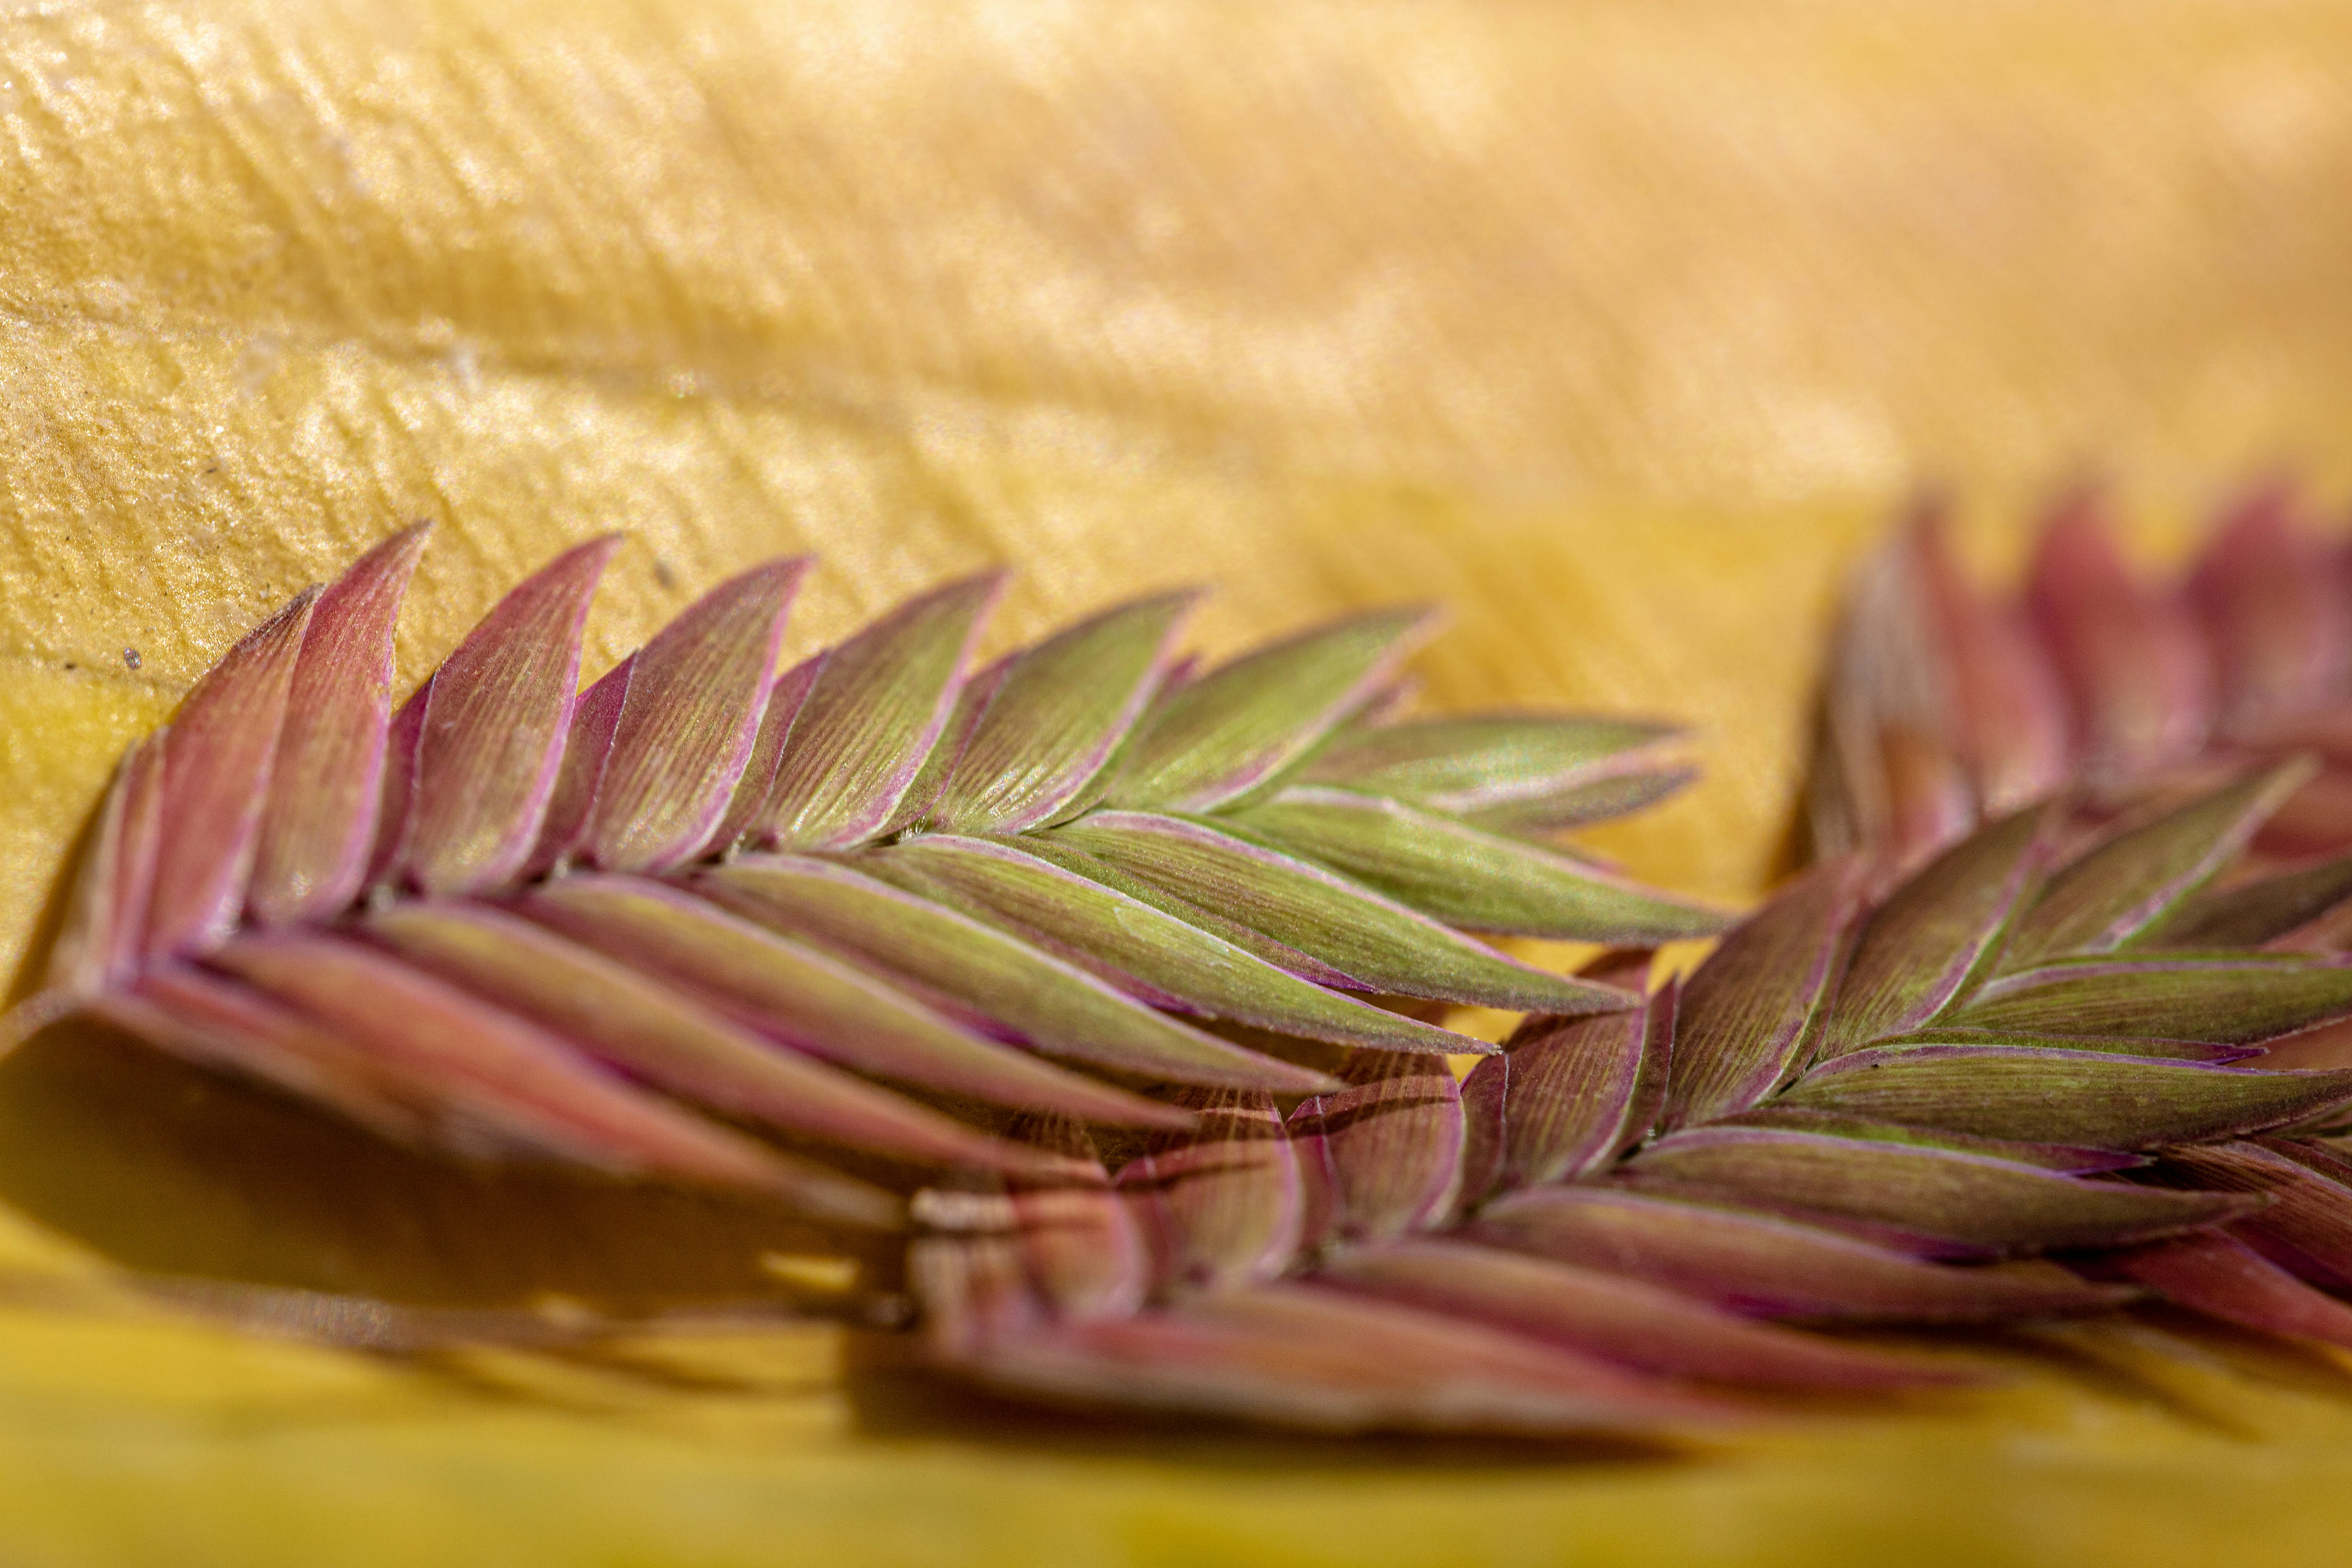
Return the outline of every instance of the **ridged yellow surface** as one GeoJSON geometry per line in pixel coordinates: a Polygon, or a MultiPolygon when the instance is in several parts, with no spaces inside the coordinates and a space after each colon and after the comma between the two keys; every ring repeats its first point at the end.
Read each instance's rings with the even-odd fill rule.
{"type": "MultiPolygon", "coordinates": [[[[1604,843],[1646,876],[1730,900],[1760,887],[1785,827],[1813,663],[1840,572],[1916,479],[1961,486],[1989,564],[2015,549],[1998,516],[2084,464],[2116,473],[2166,540],[2234,473],[2284,460],[2336,485],[2352,474],[2352,9],[2325,3],[1651,4],[630,0],[67,0],[0,14],[0,952],[19,957],[110,763],[247,624],[400,522],[439,521],[401,641],[414,676],[525,568],[593,531],[632,533],[593,632],[608,659],[730,568],[782,550],[824,557],[794,636],[814,644],[924,583],[996,561],[1022,570],[1003,640],[1149,585],[1215,583],[1202,634],[1220,647],[1373,600],[1442,598],[1457,624],[1423,667],[1437,704],[1593,703],[1695,721],[1710,781],[1604,843]]],[[[151,1273],[577,1313],[784,1296],[791,1232],[751,1211],[541,1176],[489,1178],[394,1154],[306,1112],[92,1036],[51,1036],[0,1068],[0,1563],[47,1564],[2036,1563],[2336,1561],[2352,1549],[2352,1376],[2215,1341],[2158,1352],[2142,1325],[2053,1341],[2004,1393],[1801,1427],[1682,1462],[1264,1440],[1024,1421],[924,1397],[818,1327],[666,1330],[592,1356],[480,1350],[389,1360],[244,1333],[142,1291],[151,1273]]]]}

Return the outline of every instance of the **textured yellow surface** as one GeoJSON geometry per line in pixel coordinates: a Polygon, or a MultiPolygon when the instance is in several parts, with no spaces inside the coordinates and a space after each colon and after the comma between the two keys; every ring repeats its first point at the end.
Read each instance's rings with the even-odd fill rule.
{"type": "MultiPolygon", "coordinates": [[[[1216,583],[1202,636],[1222,647],[1357,603],[1441,597],[1457,624],[1423,666],[1438,703],[1589,702],[1694,720],[1710,781],[1605,844],[1646,875],[1724,900],[1751,895],[1776,858],[1817,644],[1841,569],[1916,479],[1965,486],[1987,563],[2015,548],[1994,519],[2060,471],[2102,464],[2169,531],[2244,466],[2288,460],[2340,487],[2352,467],[2352,8],[2325,4],[1471,3],[455,0],[0,5],[0,960],[16,963],[110,763],[246,625],[402,521],[438,520],[400,647],[414,676],[527,566],[597,530],[632,532],[593,632],[608,659],[730,568],[781,550],[824,555],[794,637],[806,646],[940,575],[1001,560],[1022,570],[1003,639],[1149,584],[1216,583]]],[[[2155,1356],[2140,1326],[2053,1342],[2014,1389],[1926,1410],[1816,1425],[1681,1463],[1101,1432],[926,1401],[814,1326],[662,1331],[590,1356],[477,1350],[400,1362],[236,1332],[134,1289],[137,1271],[373,1293],[408,1302],[627,1310],[785,1294],[760,1255],[796,1245],[771,1217],[679,1196],[436,1167],[98,1037],[52,1036],[0,1068],[0,1563],[1389,1563],[2329,1562],[2352,1552],[2352,1377],[2220,1342],[2155,1356]]]]}

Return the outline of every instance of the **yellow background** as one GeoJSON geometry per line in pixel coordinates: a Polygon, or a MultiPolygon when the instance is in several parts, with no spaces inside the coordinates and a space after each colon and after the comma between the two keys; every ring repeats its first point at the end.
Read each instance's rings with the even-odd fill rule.
{"type": "MultiPolygon", "coordinates": [[[[1786,827],[1813,665],[1840,573],[1916,482],[1958,486],[1984,564],[2013,555],[2016,515],[2055,477],[2113,474],[2158,552],[2235,476],[2283,463],[2340,492],[2352,464],[2352,6],[2301,3],[1395,3],[474,0],[66,1],[0,11],[0,960],[19,959],[110,763],[247,625],[403,521],[438,521],[400,645],[413,678],[512,579],[572,539],[631,532],[593,631],[607,660],[730,569],[778,551],[824,557],[793,636],[810,647],[924,583],[996,561],[1020,568],[1000,642],[1149,585],[1214,583],[1201,636],[1220,648],[1363,602],[1441,598],[1455,626],[1422,666],[1438,704],[1582,703],[1686,717],[1711,772],[1689,796],[1601,839],[1645,876],[1728,900],[1761,886],[1786,827]]],[[[787,1292],[756,1256],[793,1243],[769,1218],[677,1197],[438,1168],[94,1036],[52,1037],[0,1069],[0,1563],[1497,1563],[2136,1562],[2351,1557],[2352,1384],[2328,1364],[2208,1342],[2143,1363],[2142,1328],[2072,1337],[2011,1393],[1902,1415],[1809,1426],[1701,1462],[1658,1465],[1096,1431],[937,1409],[874,1371],[843,1383],[830,1329],[670,1330],[593,1356],[474,1351],[396,1362],[247,1336],[153,1304],[128,1270],[578,1313],[787,1292]]]]}

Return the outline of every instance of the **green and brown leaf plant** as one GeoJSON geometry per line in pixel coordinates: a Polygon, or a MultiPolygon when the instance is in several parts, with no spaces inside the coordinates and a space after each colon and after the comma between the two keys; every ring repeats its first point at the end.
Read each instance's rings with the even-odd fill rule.
{"type": "Polygon", "coordinates": [[[1187,595],[1127,605],[966,675],[994,577],[948,584],[780,675],[773,668],[800,561],[767,564],[719,586],[635,654],[581,689],[580,626],[611,540],[575,548],[520,586],[395,711],[390,634],[423,535],[407,532],[255,631],[123,763],[95,831],[45,990],[14,1016],[18,1036],[70,1013],[95,1015],[178,1054],[327,1103],[380,1134],[475,1157],[524,1155],[768,1194],[830,1225],[916,1231],[906,1262],[926,1364],[1020,1397],[1233,1416],[1313,1428],[1663,1434],[1747,1417],[1759,1391],[1949,1383],[1972,1369],[1808,1331],[1816,1324],[1995,1322],[2109,1307],[2145,1285],[2264,1331],[2352,1341],[2352,1313],[2305,1282],[2350,1280],[2348,1158],[2322,1134],[2352,1095],[2352,1070],[2275,1072],[2243,1066],[2268,1041],[2352,1011],[2352,967],[2267,949],[2261,910],[2239,908],[2215,938],[2210,884],[2302,776],[2293,764],[2089,837],[2063,804],[2000,816],[1906,877],[1859,858],[1824,865],[1749,917],[1688,975],[1643,990],[1651,948],[1719,929],[1718,916],[1631,884],[1548,836],[1665,795],[1688,776],[1661,725],[1579,717],[1401,718],[1401,665],[1430,623],[1416,610],[1365,615],[1204,670],[1173,651],[1187,595]],[[1615,951],[1582,978],[1523,963],[1468,932],[1580,939],[1615,951]],[[1500,1050],[1433,1022],[1456,1004],[1530,1015],[1500,1050]]]}

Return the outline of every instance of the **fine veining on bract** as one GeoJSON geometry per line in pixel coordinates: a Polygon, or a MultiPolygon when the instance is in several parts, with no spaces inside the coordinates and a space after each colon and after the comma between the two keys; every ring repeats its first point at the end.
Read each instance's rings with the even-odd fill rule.
{"type": "Polygon", "coordinates": [[[2264,1043],[2352,1012],[2352,968],[2274,942],[2344,889],[2268,900],[2215,889],[2303,773],[2292,762],[2108,820],[2057,805],[2009,810],[1906,874],[1885,858],[1827,863],[1751,914],[1689,975],[1650,984],[1650,950],[1723,923],[1551,842],[1554,832],[1658,798],[1689,776],[1659,725],[1572,716],[1400,717],[1401,664],[1429,626],[1421,612],[1371,612],[1207,669],[1174,651],[1186,595],[1126,605],[967,674],[996,578],[950,584],[779,674],[781,628],[803,563],[762,565],[715,589],[638,652],[582,687],[579,631],[611,541],[580,546],[521,585],[395,711],[389,636],[422,535],[405,533],[251,635],[121,763],[41,993],[15,1016],[19,1034],[73,1012],[326,1104],[385,1135],[483,1157],[520,1153],[768,1194],[839,1226],[915,1228],[906,1271],[929,1364],[1024,1397],[1207,1413],[1315,1427],[1661,1434],[1754,1415],[1758,1391],[1949,1383],[1971,1368],[1810,1332],[1813,1322],[1991,1322],[2108,1307],[2145,1286],[2273,1332],[2342,1338],[2330,1226],[2352,1213],[2351,1165],[2326,1135],[2352,1098],[2352,1071],[2263,1071],[2264,1043]],[[1580,977],[1530,967],[1473,933],[1579,938],[1611,950],[1580,977]],[[1501,1050],[1442,1026],[1456,1003],[1529,1015],[1501,1050]]]}
{"type": "MultiPolygon", "coordinates": [[[[1371,731],[1402,750],[1349,760],[1429,620],[1421,611],[1371,613],[1206,670],[1174,654],[1188,595],[1122,605],[967,677],[965,665],[999,578],[950,584],[779,675],[773,666],[802,561],[761,565],[719,587],[618,666],[580,690],[580,629],[614,539],[572,549],[514,591],[395,712],[390,700],[393,621],[425,536],[411,530],[246,637],[119,769],[43,992],[16,1016],[19,1032],[70,1010],[95,1014],[194,1058],[261,1077],[398,1137],[773,1192],[824,1217],[866,1226],[898,1222],[889,1187],[828,1163],[827,1149],[924,1168],[1051,1173],[1068,1162],[990,1128],[1000,1111],[1059,1114],[1106,1126],[1182,1128],[1191,1113],[1140,1090],[1174,1084],[1302,1094],[1334,1083],[1326,1073],[1211,1033],[1219,1019],[1299,1039],[1409,1052],[1492,1048],[1364,999],[1370,993],[1574,1013],[1631,1006],[1625,993],[1530,968],[1412,908],[1412,889],[1441,862],[1484,858],[1445,879],[1449,897],[1549,934],[1650,941],[1713,930],[1717,919],[1453,809],[1409,722],[1371,731]],[[786,1136],[790,1151],[696,1111],[697,1106],[786,1136]]],[[[1677,781],[1656,728],[1570,719],[1496,718],[1480,745],[1442,748],[1469,779],[1508,773],[1525,800],[1580,821],[1595,779],[1677,781]]]]}

